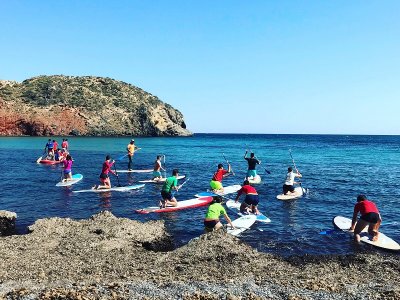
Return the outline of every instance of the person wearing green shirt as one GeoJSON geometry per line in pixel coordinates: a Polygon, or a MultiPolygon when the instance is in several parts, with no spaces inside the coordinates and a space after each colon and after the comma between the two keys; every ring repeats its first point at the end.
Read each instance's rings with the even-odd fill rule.
{"type": "Polygon", "coordinates": [[[165,208],[167,205],[172,206],[177,206],[177,201],[175,197],[173,196],[172,191],[173,189],[177,191],[178,191],[181,186],[177,186],[177,178],[179,174],[179,173],[178,169],[174,169],[171,177],[166,178],[161,191],[162,201],[160,201],[160,208],[165,208]]]}
{"type": "Polygon", "coordinates": [[[205,231],[208,232],[222,228],[222,224],[219,219],[222,214],[226,220],[230,225],[233,230],[235,228],[226,212],[225,208],[221,205],[222,199],[222,197],[215,197],[214,199],[209,206],[207,210],[204,221],[205,231]]]}

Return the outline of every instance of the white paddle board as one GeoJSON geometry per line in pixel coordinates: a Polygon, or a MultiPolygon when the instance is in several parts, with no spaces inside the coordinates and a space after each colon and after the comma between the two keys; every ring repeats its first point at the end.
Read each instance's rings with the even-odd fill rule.
{"type": "Polygon", "coordinates": [[[205,206],[212,202],[213,198],[211,197],[202,197],[200,198],[195,198],[187,200],[179,201],[178,202],[177,206],[168,206],[164,208],[161,208],[157,206],[154,206],[136,210],[134,211],[141,214],[154,213],[160,213],[177,211],[187,209],[205,206]]]}
{"type": "Polygon", "coordinates": [[[263,214],[261,212],[257,215],[250,213],[252,214],[244,214],[240,212],[240,207],[241,203],[239,202],[237,202],[236,204],[234,200],[228,200],[225,204],[229,210],[240,216],[243,216],[252,215],[256,216],[256,221],[260,222],[269,223],[271,222],[271,220],[263,214]]]}
{"type": "Polygon", "coordinates": [[[226,195],[234,193],[240,190],[241,189],[241,185],[233,185],[225,187],[224,188],[223,192],[218,192],[220,193],[210,191],[204,192],[199,193],[194,196],[197,197],[214,196],[223,195],[221,196],[226,195]]]}
{"type": "MultiPolygon", "coordinates": [[[[363,242],[383,249],[390,250],[400,251],[400,245],[395,241],[379,231],[379,235],[377,241],[372,241],[371,237],[368,233],[368,226],[360,233],[361,241],[363,242]]],[[[335,227],[343,231],[353,235],[353,232],[350,232],[349,229],[351,226],[351,219],[340,216],[336,216],[332,221],[335,227]]]]}
{"type": "Polygon", "coordinates": [[[66,182],[61,181],[56,184],[57,187],[63,187],[72,185],[78,182],[83,179],[83,175],[79,174],[73,174],[72,176],[72,180],[64,181],[66,182]]]}
{"type": "MultiPolygon", "coordinates": [[[[163,178],[156,180],[151,179],[149,180],[141,180],[137,182],[144,183],[162,183],[166,181],[166,179],[164,176],[163,178]]],[[[178,181],[179,180],[182,179],[186,177],[185,175],[181,175],[177,176],[178,181]]]]}
{"type": "Polygon", "coordinates": [[[257,184],[261,183],[261,177],[258,175],[254,176],[256,177],[251,177],[247,178],[247,176],[244,180],[248,179],[246,180],[248,180],[250,184],[257,184]]]}
{"type": "Polygon", "coordinates": [[[231,229],[230,225],[228,223],[227,228],[227,232],[232,235],[236,236],[248,229],[254,224],[256,220],[256,216],[254,215],[245,215],[247,216],[243,216],[233,221],[232,222],[232,223],[235,227],[235,229],[231,229]]]}
{"type": "Polygon", "coordinates": [[[144,184],[139,184],[135,185],[118,187],[113,187],[109,189],[90,189],[84,190],[72,191],[75,193],[92,192],[99,193],[113,191],[124,192],[141,188],[145,186],[144,184]]]}
{"type": "Polygon", "coordinates": [[[301,187],[296,187],[295,189],[295,193],[293,193],[287,192],[289,193],[285,195],[283,194],[278,194],[276,198],[280,200],[289,200],[296,199],[302,197],[304,193],[304,189],[301,187]]]}
{"type": "Polygon", "coordinates": [[[115,172],[120,173],[152,173],[153,171],[153,169],[144,169],[142,170],[118,170],[115,172]]]}

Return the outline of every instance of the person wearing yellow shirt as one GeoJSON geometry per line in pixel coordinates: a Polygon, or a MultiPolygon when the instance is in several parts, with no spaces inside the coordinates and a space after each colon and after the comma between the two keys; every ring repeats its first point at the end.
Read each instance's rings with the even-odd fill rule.
{"type": "Polygon", "coordinates": [[[132,169],[132,159],[134,155],[134,153],[138,148],[134,143],[134,139],[131,139],[130,143],[127,146],[127,155],[129,160],[128,165],[128,170],[131,171],[132,169]]]}

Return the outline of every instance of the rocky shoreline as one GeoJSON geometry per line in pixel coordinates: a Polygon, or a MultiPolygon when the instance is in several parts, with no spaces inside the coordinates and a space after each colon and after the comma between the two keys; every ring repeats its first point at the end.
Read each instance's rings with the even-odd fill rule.
{"type": "Polygon", "coordinates": [[[0,298],[7,299],[294,299],[400,299],[400,256],[396,254],[362,254],[342,256],[302,257],[283,258],[275,255],[258,252],[238,239],[222,232],[214,232],[200,237],[177,249],[173,249],[173,240],[166,230],[162,221],[141,222],[113,216],[110,212],[102,212],[86,220],[74,220],[66,218],[54,218],[37,220],[29,229],[31,233],[0,238],[0,298]]]}

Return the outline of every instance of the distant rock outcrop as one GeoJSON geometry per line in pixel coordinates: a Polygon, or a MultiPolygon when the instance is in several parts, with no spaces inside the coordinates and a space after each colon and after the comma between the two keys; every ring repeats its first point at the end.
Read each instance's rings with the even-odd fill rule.
{"type": "Polygon", "coordinates": [[[0,80],[0,136],[23,135],[39,136],[48,135],[71,135],[110,136],[114,135],[169,136],[187,136],[192,134],[186,127],[182,113],[150,94],[130,84],[108,78],[86,76],[82,77],[66,76],[41,76],[28,79],[20,83],[13,81],[0,80]]]}

